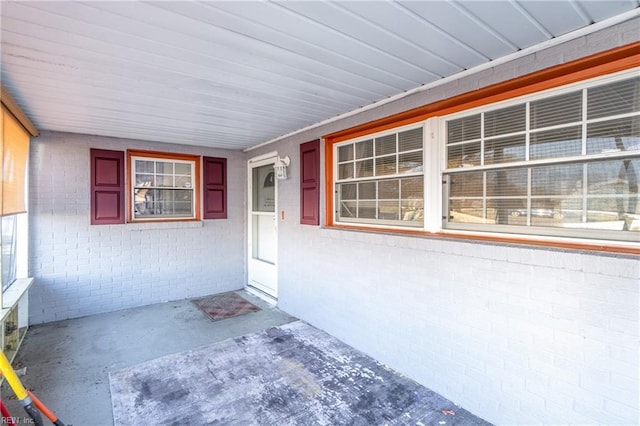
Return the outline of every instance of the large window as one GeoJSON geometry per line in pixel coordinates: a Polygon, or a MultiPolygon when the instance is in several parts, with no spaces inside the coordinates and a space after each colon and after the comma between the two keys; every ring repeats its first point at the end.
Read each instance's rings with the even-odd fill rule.
{"type": "Polygon", "coordinates": [[[338,222],[422,227],[424,222],[424,188],[423,131],[422,127],[417,127],[336,144],[334,157],[337,161],[336,174],[336,218],[338,222]]]}
{"type": "Polygon", "coordinates": [[[446,214],[443,225],[447,228],[587,237],[638,241],[640,237],[640,202],[638,188],[640,173],[640,77],[635,73],[613,79],[608,78],[506,104],[445,118],[446,168],[444,173],[446,214]]]}
{"type": "Polygon", "coordinates": [[[198,202],[199,194],[198,190],[199,182],[199,158],[191,156],[156,153],[147,153],[140,151],[129,151],[131,180],[130,197],[131,217],[133,221],[140,220],[164,220],[199,219],[198,202]]]}
{"type": "Polygon", "coordinates": [[[433,112],[420,123],[341,141],[342,135],[330,135],[327,156],[332,162],[332,189],[334,193],[330,224],[397,229],[401,227],[422,231],[476,231],[506,234],[550,236],[640,242],[640,78],[635,69],[439,117],[433,112]]]}

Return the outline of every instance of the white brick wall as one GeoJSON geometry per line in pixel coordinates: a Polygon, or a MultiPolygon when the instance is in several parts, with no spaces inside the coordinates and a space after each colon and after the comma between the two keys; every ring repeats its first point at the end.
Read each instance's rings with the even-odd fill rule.
{"type": "MultiPolygon", "coordinates": [[[[639,424],[639,361],[640,263],[637,258],[600,254],[337,230],[299,225],[299,144],[336,131],[475,88],[638,40],[638,18],[608,29],[425,92],[329,124],[248,153],[249,158],[274,149],[291,157],[290,179],[278,183],[279,209],[287,213],[279,225],[279,307],[325,330],[490,421],[503,424],[561,423],[639,424]]],[[[229,152],[230,221],[206,221],[203,228],[131,231],[129,226],[89,227],[88,147],[115,149],[134,148],[163,150],[167,146],[94,137],[46,134],[35,141],[32,153],[32,223],[31,272],[38,280],[31,293],[32,322],[48,321],[160,301],[239,288],[244,284],[244,155],[229,152]]],[[[196,147],[187,152],[206,153],[196,147]]]]}
{"type": "Polygon", "coordinates": [[[30,274],[37,279],[30,292],[30,320],[32,324],[77,317],[131,307],[198,296],[242,288],[244,284],[244,215],[245,179],[243,153],[192,147],[181,147],[138,141],[49,132],[44,133],[32,142],[30,170],[30,274]],[[228,161],[229,220],[205,220],[201,223],[163,224],[90,225],[89,170],[89,148],[124,150],[129,148],[226,157],[228,161]]]}
{"type": "Polygon", "coordinates": [[[316,325],[404,373],[492,422],[513,424],[550,423],[638,424],[639,299],[640,261],[632,258],[441,240],[429,240],[297,226],[296,233],[280,240],[292,250],[282,246],[280,272],[280,307],[316,325]]]}
{"type": "Polygon", "coordinates": [[[632,257],[443,239],[385,235],[298,225],[298,144],[330,133],[489,84],[639,40],[639,18],[627,22],[442,86],[298,135],[248,153],[252,156],[275,149],[292,157],[291,179],[279,184],[280,208],[288,213],[279,226],[279,307],[325,330],[490,421],[501,424],[640,424],[639,412],[640,314],[640,259],[632,257]]]}

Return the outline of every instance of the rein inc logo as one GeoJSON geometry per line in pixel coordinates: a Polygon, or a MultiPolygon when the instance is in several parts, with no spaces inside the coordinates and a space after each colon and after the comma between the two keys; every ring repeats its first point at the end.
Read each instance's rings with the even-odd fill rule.
{"type": "MultiPolygon", "coordinates": [[[[8,425],[29,424],[36,424],[35,420],[33,418],[27,417],[6,416],[2,416],[1,418],[0,416],[0,425],[8,425]]],[[[66,426],[74,426],[70,424],[69,424],[66,426]]],[[[59,423],[54,423],[57,424],[59,423]]]]}
{"type": "Polygon", "coordinates": [[[29,417],[14,417],[16,416],[4,417],[0,417],[1,421],[0,425],[1,424],[35,424],[35,420],[29,417]]]}

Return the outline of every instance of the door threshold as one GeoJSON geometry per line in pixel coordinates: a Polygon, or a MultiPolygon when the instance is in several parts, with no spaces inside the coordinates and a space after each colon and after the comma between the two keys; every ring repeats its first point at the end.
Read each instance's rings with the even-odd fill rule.
{"type": "Polygon", "coordinates": [[[256,296],[275,307],[276,305],[277,307],[277,298],[274,297],[261,290],[256,288],[249,285],[248,284],[245,288],[248,292],[256,296]]]}

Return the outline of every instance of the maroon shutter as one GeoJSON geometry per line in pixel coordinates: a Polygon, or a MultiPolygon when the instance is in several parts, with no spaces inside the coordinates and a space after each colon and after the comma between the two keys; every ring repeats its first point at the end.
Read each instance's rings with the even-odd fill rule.
{"type": "Polygon", "coordinates": [[[300,149],[301,176],[300,181],[300,224],[319,225],[319,202],[320,180],[320,140],[316,140],[301,144],[300,149]]]}
{"type": "Polygon", "coordinates": [[[125,206],[124,159],[124,152],[107,150],[90,149],[91,168],[91,224],[97,225],[104,224],[121,224],[125,223],[125,206]]]}
{"type": "Polygon", "coordinates": [[[207,157],[203,157],[203,162],[204,198],[204,210],[203,219],[227,219],[227,166],[227,162],[226,158],[207,157]]]}

